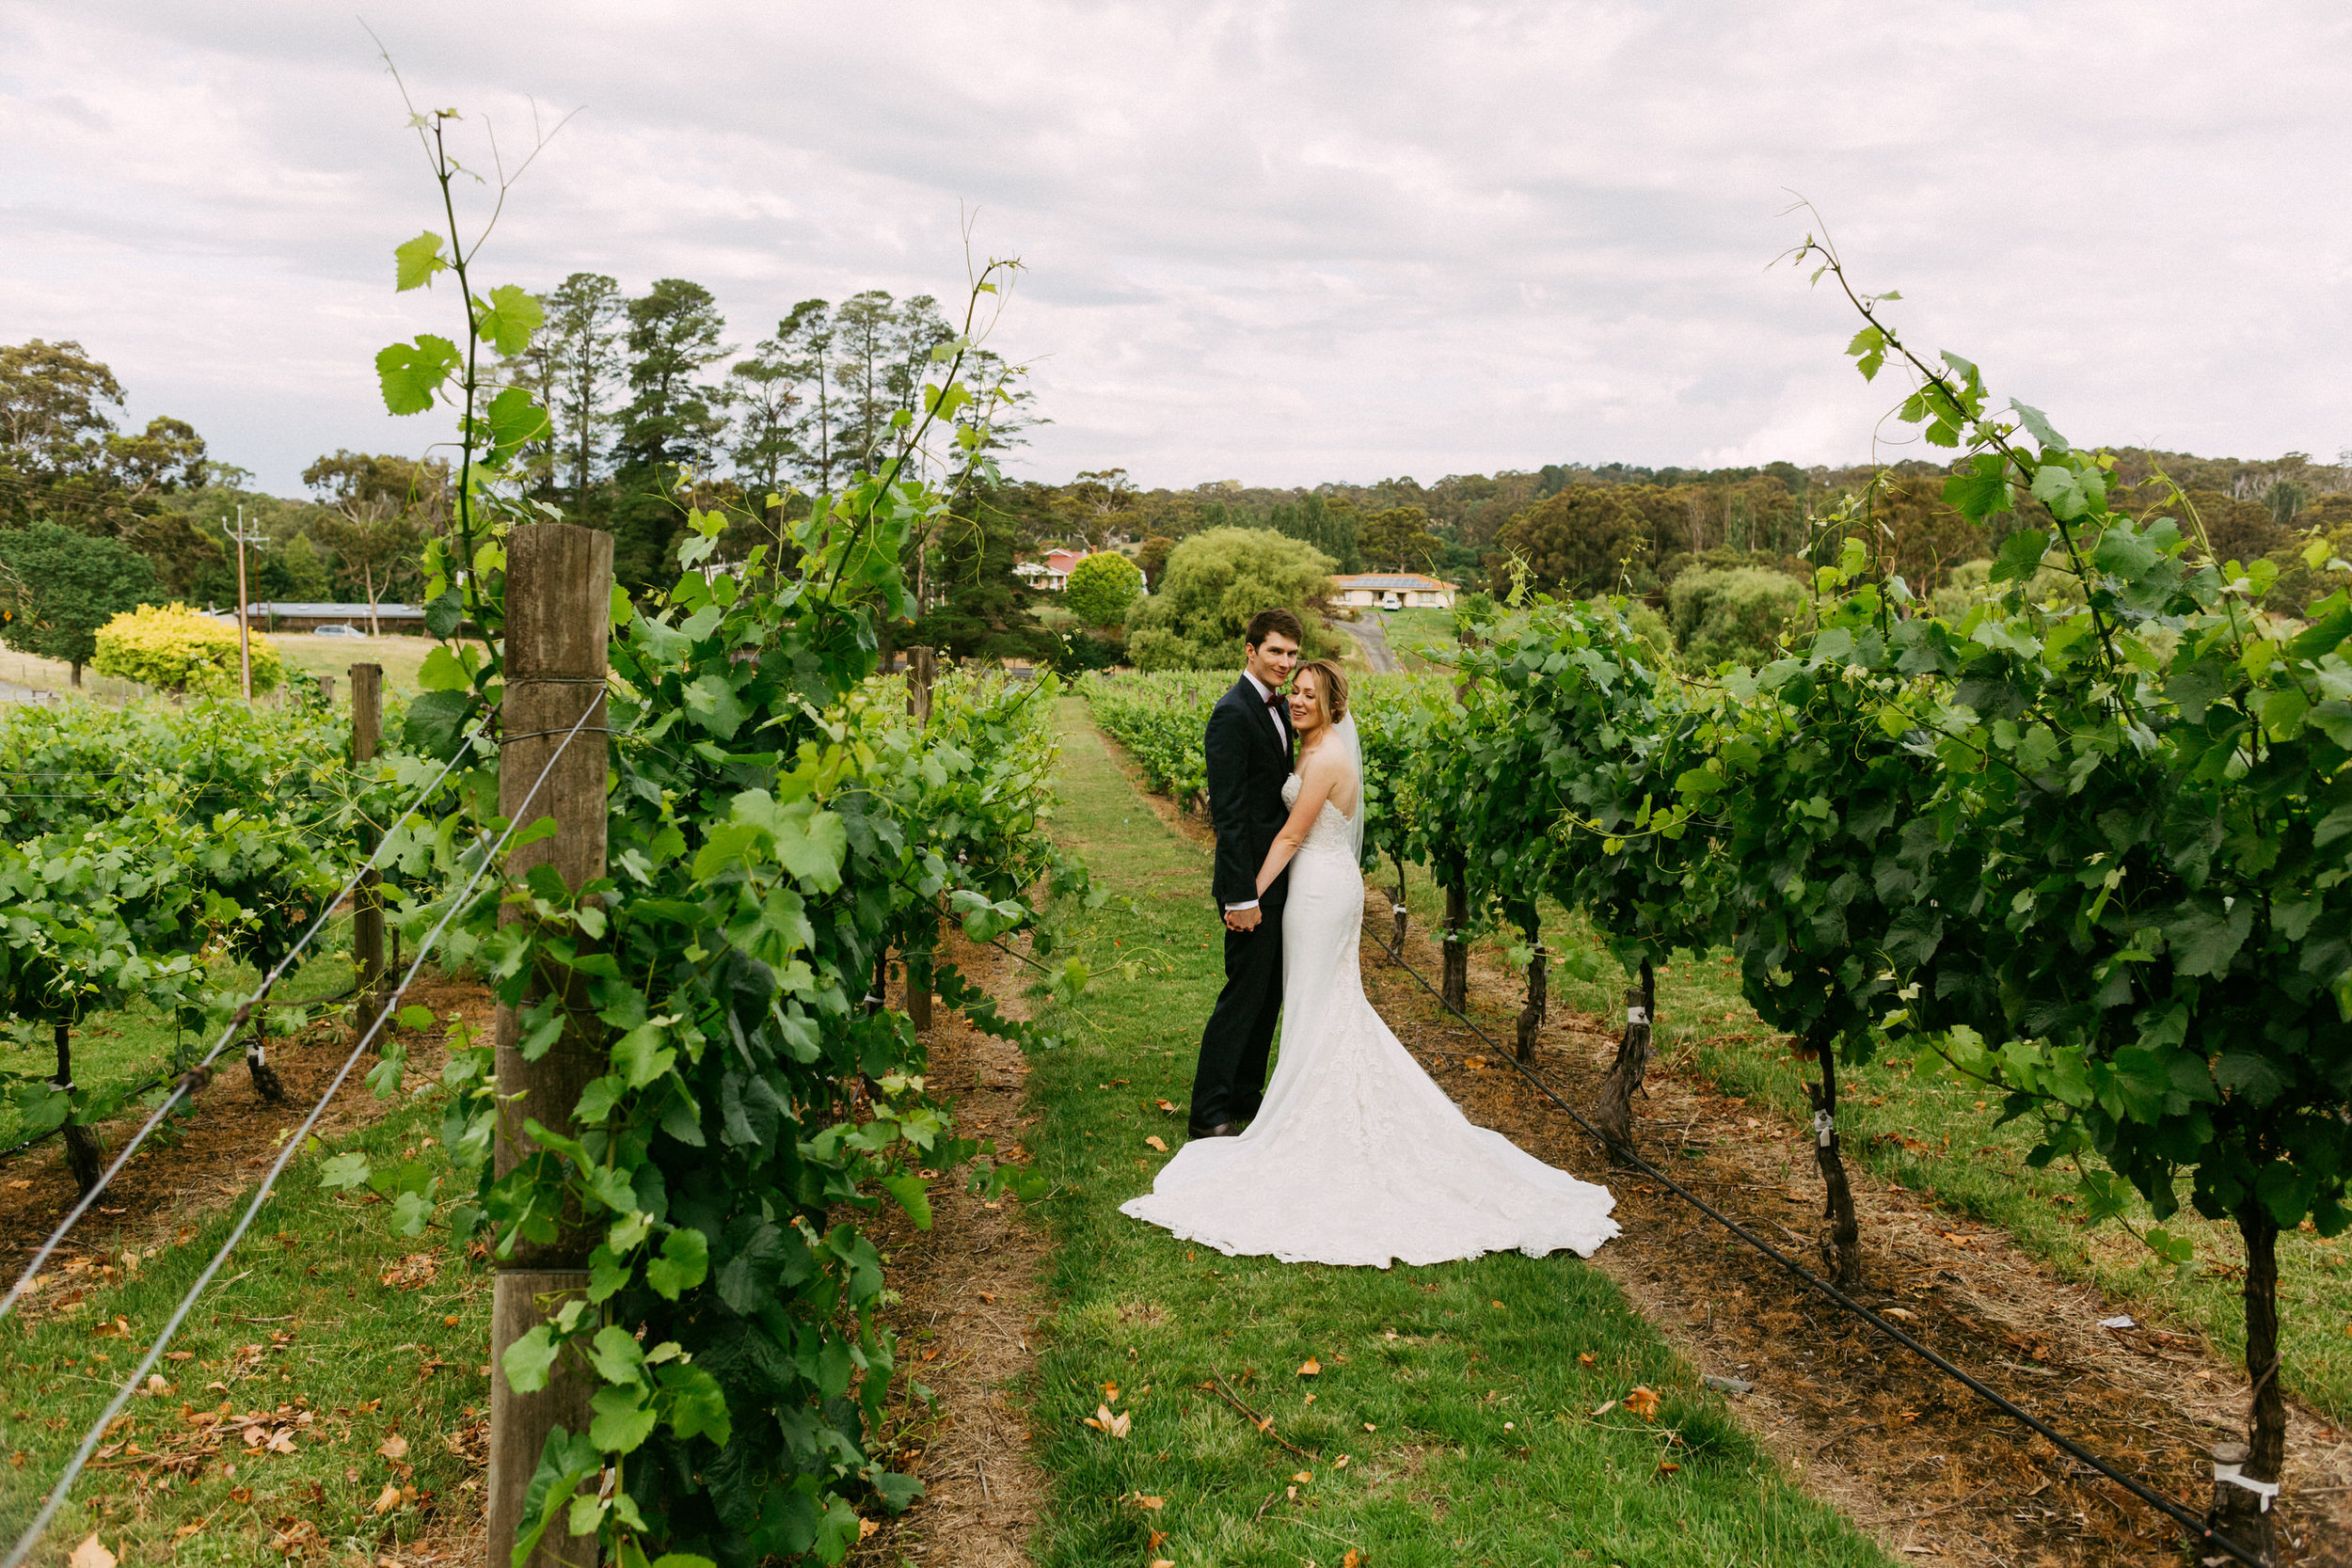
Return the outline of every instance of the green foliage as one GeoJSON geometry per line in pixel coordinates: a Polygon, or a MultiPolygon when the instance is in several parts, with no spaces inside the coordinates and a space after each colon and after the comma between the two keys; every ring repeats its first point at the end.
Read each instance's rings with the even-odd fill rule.
{"type": "MultiPolygon", "coordinates": [[[[571,1028],[605,1066],[560,1128],[524,1127],[537,1147],[501,1175],[489,1155],[500,1133],[489,1049],[461,1038],[453,1052],[444,1144],[473,1178],[471,1207],[501,1257],[558,1242],[557,1215],[580,1215],[592,1290],[524,1337],[499,1373],[528,1389],[563,1356],[579,1354],[597,1380],[589,1430],[553,1435],[532,1484],[539,1508],[517,1548],[549,1528],[600,1540],[599,1554],[639,1564],[662,1549],[736,1566],[810,1553],[836,1562],[858,1537],[852,1500],[903,1508],[920,1485],[890,1471],[868,1433],[898,1370],[881,1259],[857,1217],[887,1200],[927,1218],[915,1169],[973,1159],[924,1084],[922,1047],[902,1015],[866,1001],[890,953],[931,970],[935,992],[984,1028],[1021,1035],[938,951],[943,920],[983,942],[1021,930],[1038,961],[1056,951],[1039,905],[1087,889],[1046,829],[1054,747],[1040,706],[1055,683],[945,678],[928,729],[914,728],[899,683],[875,680],[879,630],[909,617],[902,562],[949,509],[915,467],[928,431],[952,429],[976,478],[989,479],[985,431],[965,424],[972,311],[1005,271],[993,264],[978,278],[964,332],[943,343],[874,469],[777,523],[781,536],[721,565],[724,515],[687,507],[668,587],[613,603],[609,876],[578,888],[541,866],[513,888],[485,887],[452,912],[458,885],[402,911],[412,936],[453,911],[443,961],[474,963],[543,1051],[571,1028]]],[[[469,615],[491,637],[430,660],[407,729],[445,756],[501,689],[506,534],[534,518],[519,457],[477,409],[484,387],[469,368],[451,390],[463,413],[454,534],[427,544],[431,625],[447,639],[469,615]]],[[[398,844],[405,864],[468,871],[498,798],[494,747],[463,753],[457,817],[398,844]]],[[[679,371],[709,346],[678,292],[679,371]]],[[[436,115],[424,126],[444,185],[453,176],[436,115]]],[[[1083,981],[1084,965],[1063,964],[1050,977],[1066,991],[1083,981]]],[[[450,262],[469,298],[472,256],[450,262]]]]}
{"type": "Polygon", "coordinates": [[[1065,592],[1065,604],[1083,625],[1093,627],[1115,626],[1123,621],[1129,608],[1143,593],[1142,572],[1124,555],[1112,551],[1099,551],[1081,559],[1070,572],[1065,592]]]}
{"type": "Polygon", "coordinates": [[[1288,608],[1297,612],[1306,628],[1309,656],[1337,657],[1340,640],[1322,627],[1315,610],[1328,596],[1332,559],[1304,543],[1264,530],[1214,527],[1184,539],[1169,555],[1167,571],[1158,589],[1129,610],[1131,661],[1144,670],[1224,669],[1238,672],[1244,659],[1243,635],[1251,617],[1266,609],[1288,608]]]}
{"type": "Polygon", "coordinates": [[[1807,608],[1810,594],[1804,584],[1777,572],[1753,567],[1691,570],[1677,577],[1667,590],[1667,606],[1675,646],[1690,668],[1708,671],[1728,660],[1754,666],[1771,659],[1782,632],[1807,608]]]}
{"type": "Polygon", "coordinates": [[[167,691],[194,696],[239,695],[245,664],[249,662],[252,689],[257,694],[275,689],[283,677],[283,666],[269,637],[248,629],[243,663],[236,622],[208,615],[180,605],[142,605],[111,617],[97,632],[91,664],[99,673],[138,682],[167,691]]]}
{"type": "Polygon", "coordinates": [[[36,657],[69,663],[74,684],[96,651],[98,630],[115,617],[156,596],[156,575],[151,562],[117,538],[94,537],[53,522],[38,522],[0,534],[0,642],[36,657]]]}
{"type": "Polygon", "coordinates": [[[1497,595],[1508,594],[1513,585],[1507,561],[1522,562],[1534,587],[1568,596],[1579,597],[1647,588],[1652,529],[1635,487],[1571,486],[1535,502],[1497,536],[1496,546],[1507,559],[1493,581],[1497,595]]]}

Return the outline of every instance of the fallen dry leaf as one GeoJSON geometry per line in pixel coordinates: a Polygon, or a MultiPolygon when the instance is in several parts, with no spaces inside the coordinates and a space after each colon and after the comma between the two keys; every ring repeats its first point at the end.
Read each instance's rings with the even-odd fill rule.
{"type": "Polygon", "coordinates": [[[1312,1482],[1312,1471],[1303,1470],[1293,1475],[1292,1481],[1300,1484],[1307,1484],[1312,1482]]]}
{"type": "Polygon", "coordinates": [[[1350,1456],[1343,1453],[1335,1460],[1334,1468],[1345,1468],[1349,1462],[1350,1456]]]}
{"type": "Polygon", "coordinates": [[[1322,1369],[1320,1361],[1311,1356],[1297,1368],[1297,1376],[1318,1376],[1322,1369]]]}
{"type": "Polygon", "coordinates": [[[1117,1383],[1105,1383],[1102,1386],[1104,1399],[1115,1402],[1119,1397],[1119,1388],[1117,1383]]]}
{"type": "Polygon", "coordinates": [[[860,1523],[860,1540],[866,1539],[878,1532],[880,1526],[873,1520],[861,1518],[860,1523]]]}
{"type": "Polygon", "coordinates": [[[1168,1147],[1163,1139],[1154,1133],[1146,1137],[1145,1141],[1148,1146],[1161,1152],[1168,1152],[1168,1147]]]}
{"type": "Polygon", "coordinates": [[[1596,1358],[1590,1352],[1579,1354],[1577,1360],[1581,1366],[1588,1369],[1596,1365],[1596,1358]]]}
{"type": "Polygon", "coordinates": [[[1175,1568],[1175,1565],[1171,1560],[1156,1559],[1150,1564],[1150,1568],[1175,1568]]]}
{"type": "Polygon", "coordinates": [[[1491,1303],[1492,1307],[1499,1310],[1507,1310],[1505,1304],[1500,1300],[1493,1300],[1491,1303]]]}
{"type": "Polygon", "coordinates": [[[373,1511],[379,1515],[386,1514],[399,1508],[401,1501],[401,1494],[398,1485],[386,1484],[373,1505],[373,1511]]]}
{"type": "Polygon", "coordinates": [[[1147,1511],[1158,1511],[1165,1507],[1165,1500],[1163,1497],[1136,1494],[1131,1496],[1130,1500],[1140,1509],[1147,1511]]]}
{"type": "Polygon", "coordinates": [[[1367,1560],[1363,1553],[1357,1549],[1351,1547],[1343,1558],[1342,1568],[1363,1568],[1367,1560]]]}
{"type": "Polygon", "coordinates": [[[1881,1316],[1899,1322],[1908,1323],[1919,1322],[1915,1313],[1900,1307],[1885,1307],[1881,1310],[1881,1316]]]}
{"type": "Polygon", "coordinates": [[[375,1451],[382,1456],[391,1460],[405,1459],[409,1451],[408,1442],[404,1435],[396,1433],[388,1436],[377,1448],[375,1451]]]}
{"type": "Polygon", "coordinates": [[[1364,1431],[1368,1433],[1375,1433],[1377,1429],[1375,1425],[1372,1423],[1366,1422],[1363,1426],[1364,1431]]]}
{"type": "Polygon", "coordinates": [[[118,1559],[101,1544],[97,1533],[94,1531],[74,1547],[69,1558],[69,1568],[115,1568],[118,1559]]]}
{"type": "Polygon", "coordinates": [[[1661,1461],[1658,1466],[1658,1473],[1672,1473],[1677,1472],[1681,1468],[1677,1463],[1661,1461]]]}
{"type": "Polygon", "coordinates": [[[1154,1101],[1155,1107],[1166,1113],[1174,1114],[1178,1108],[1168,1100],[1161,1099],[1154,1101]]]}
{"type": "Polygon", "coordinates": [[[1617,1402],[1614,1399],[1594,1408],[1591,1414],[1596,1417],[1604,1415],[1615,1407],[1617,1402]]]}
{"type": "Polygon", "coordinates": [[[1628,1410],[1646,1420],[1654,1418],[1660,1407],[1660,1396],[1646,1386],[1639,1386],[1625,1396],[1624,1404],[1628,1410]]]}
{"type": "Polygon", "coordinates": [[[1128,1413],[1113,1414],[1106,1405],[1099,1404],[1095,1416],[1083,1418],[1083,1424],[1120,1439],[1127,1437],[1131,1429],[1132,1416],[1128,1413]]]}

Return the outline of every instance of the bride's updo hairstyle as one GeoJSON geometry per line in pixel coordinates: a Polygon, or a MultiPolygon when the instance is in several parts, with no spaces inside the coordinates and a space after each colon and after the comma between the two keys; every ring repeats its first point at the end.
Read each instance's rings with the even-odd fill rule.
{"type": "Polygon", "coordinates": [[[1327,726],[1344,719],[1347,713],[1348,690],[1346,679],[1335,663],[1325,658],[1302,662],[1294,675],[1294,686],[1297,675],[1311,673],[1315,675],[1316,705],[1327,726]]]}

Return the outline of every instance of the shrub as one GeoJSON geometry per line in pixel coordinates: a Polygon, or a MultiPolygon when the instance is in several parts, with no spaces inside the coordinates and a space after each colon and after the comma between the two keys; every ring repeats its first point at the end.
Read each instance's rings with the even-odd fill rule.
{"type": "Polygon", "coordinates": [[[1065,593],[1065,604],[1084,626],[1101,627],[1121,624],[1131,605],[1142,594],[1143,575],[1139,568],[1123,555],[1113,551],[1099,551],[1080,560],[1069,574],[1065,593]]]}
{"type": "Polygon", "coordinates": [[[1130,662],[1144,670],[1238,668],[1245,659],[1243,635],[1249,620],[1263,609],[1289,608],[1297,612],[1305,629],[1306,651],[1310,657],[1337,657],[1344,648],[1338,636],[1324,627],[1319,612],[1327,598],[1333,559],[1303,542],[1265,530],[1215,527],[1186,537],[1170,554],[1159,592],[1136,603],[1128,612],[1130,662]]]}
{"type": "Polygon", "coordinates": [[[1773,643],[1784,627],[1805,610],[1809,597],[1805,585],[1782,573],[1755,567],[1688,570],[1675,579],[1668,592],[1668,617],[1682,661],[1692,668],[1709,669],[1729,659],[1755,665],[1773,657],[1773,643]]]}
{"type": "MultiPolygon", "coordinates": [[[[142,606],[116,616],[98,631],[92,667],[99,672],[181,694],[220,696],[238,694],[240,684],[238,634],[235,623],[206,615],[182,605],[142,606]]],[[[250,635],[252,686],[257,694],[274,689],[282,679],[282,665],[271,640],[257,632],[250,635]]]]}

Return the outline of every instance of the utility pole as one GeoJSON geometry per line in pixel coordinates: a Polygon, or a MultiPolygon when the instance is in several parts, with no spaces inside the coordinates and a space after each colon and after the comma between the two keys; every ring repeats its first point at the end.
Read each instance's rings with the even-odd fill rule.
{"type": "Polygon", "coordinates": [[[248,533],[246,529],[243,505],[237,506],[237,527],[231,536],[237,544],[238,594],[238,613],[242,695],[249,705],[253,697],[249,646],[248,595],[246,562],[246,546],[249,544],[261,544],[269,542],[266,536],[248,533]]]}

